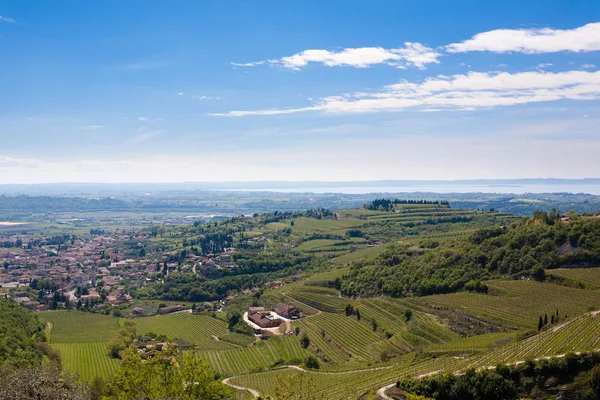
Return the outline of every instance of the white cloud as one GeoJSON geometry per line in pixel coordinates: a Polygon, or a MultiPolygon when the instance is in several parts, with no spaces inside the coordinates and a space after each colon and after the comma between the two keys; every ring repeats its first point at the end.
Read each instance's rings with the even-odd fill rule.
{"type": "Polygon", "coordinates": [[[586,69],[593,69],[597,67],[593,64],[586,63],[581,65],[581,68],[586,69]]]}
{"type": "Polygon", "coordinates": [[[451,53],[458,53],[474,51],[489,51],[498,53],[513,52],[518,52],[530,54],[543,53],[551,53],[563,51],[584,52],[600,50],[600,23],[591,23],[574,29],[564,30],[547,28],[537,29],[501,29],[480,33],[465,41],[446,46],[446,50],[451,53]]]}
{"type": "Polygon", "coordinates": [[[182,96],[185,94],[183,92],[179,92],[178,95],[178,96],[182,96]]]}
{"type": "Polygon", "coordinates": [[[13,18],[5,17],[0,15],[0,22],[11,23],[16,23],[16,20],[12,19],[13,18]]]}
{"type": "Polygon", "coordinates": [[[96,130],[106,128],[106,126],[102,125],[90,125],[83,127],[83,129],[88,130],[96,130]]]}
{"type": "Polygon", "coordinates": [[[216,97],[204,95],[196,95],[192,96],[192,99],[199,100],[221,100],[221,97],[216,97]]]}
{"type": "Polygon", "coordinates": [[[265,61],[258,61],[258,62],[240,63],[231,62],[230,64],[236,67],[252,67],[261,65],[265,64],[265,61]]]}
{"type": "Polygon", "coordinates": [[[330,113],[364,113],[371,112],[413,110],[425,111],[430,108],[452,110],[470,110],[568,99],[573,100],[591,100],[600,99],[600,72],[574,71],[555,73],[537,71],[520,73],[494,72],[471,72],[450,77],[442,76],[427,79],[420,83],[412,83],[405,81],[387,86],[381,91],[369,93],[360,92],[338,96],[325,97],[315,101],[310,106],[298,108],[270,109],[243,111],[233,111],[211,115],[216,116],[235,117],[257,115],[276,115],[315,111],[330,113]]]}
{"type": "Polygon", "coordinates": [[[553,64],[551,63],[541,63],[537,65],[537,68],[541,70],[545,69],[545,68],[553,66],[553,64]]]}
{"type": "Polygon", "coordinates": [[[146,117],[140,116],[142,117],[138,117],[138,120],[144,122],[148,122],[151,120],[147,117],[146,117]]]}
{"type": "MultiPolygon", "coordinates": [[[[293,70],[298,70],[306,66],[310,63],[319,63],[329,67],[340,66],[347,66],[360,68],[364,68],[379,64],[384,64],[399,68],[405,68],[409,66],[414,66],[421,69],[425,69],[425,64],[435,63],[439,63],[438,58],[442,55],[433,49],[418,43],[405,42],[404,47],[389,49],[377,47],[348,48],[338,51],[332,51],[320,49],[309,49],[296,54],[278,59],[267,60],[269,64],[276,65],[293,70]]],[[[265,61],[241,64],[235,63],[231,65],[248,67],[262,65],[265,61]]]]}

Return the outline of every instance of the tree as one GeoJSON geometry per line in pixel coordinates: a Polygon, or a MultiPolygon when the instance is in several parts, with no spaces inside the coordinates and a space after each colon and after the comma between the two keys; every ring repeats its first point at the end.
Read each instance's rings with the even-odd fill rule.
{"type": "Polygon", "coordinates": [[[544,319],[544,325],[547,325],[548,323],[548,319],[547,314],[545,314],[544,319]]]}
{"type": "Polygon", "coordinates": [[[412,310],[407,308],[404,312],[405,321],[407,321],[407,322],[411,320],[413,314],[412,310]]]}
{"type": "Polygon", "coordinates": [[[588,382],[593,393],[596,399],[600,399],[600,365],[595,365],[589,373],[588,382]]]}
{"type": "Polygon", "coordinates": [[[541,331],[542,327],[543,329],[544,323],[542,316],[540,314],[538,324],[538,331],[541,331]]]}
{"type": "Polygon", "coordinates": [[[77,375],[63,372],[60,367],[51,363],[40,368],[11,371],[0,371],[2,378],[0,381],[0,398],[5,399],[17,399],[21,400],[28,399],[61,400],[67,399],[72,400],[89,400],[90,396],[87,385],[79,383],[77,375]]]}
{"type": "Polygon", "coordinates": [[[309,335],[304,334],[301,339],[301,344],[304,349],[306,349],[308,348],[310,344],[310,340],[308,336],[309,335]]]}
{"type": "Polygon", "coordinates": [[[311,355],[309,355],[305,362],[305,366],[308,368],[313,369],[318,369],[321,367],[317,358],[311,355]]]}
{"type": "Polygon", "coordinates": [[[375,332],[377,330],[378,324],[376,320],[374,318],[372,321],[372,330],[375,332]]]}
{"type": "Polygon", "coordinates": [[[119,331],[116,336],[112,338],[109,342],[107,346],[109,351],[109,355],[114,358],[121,358],[123,353],[128,347],[132,342],[136,335],[136,330],[134,322],[130,320],[126,320],[123,326],[119,331]]]}
{"type": "Polygon", "coordinates": [[[178,354],[167,351],[160,352],[144,360],[133,349],[127,349],[123,355],[123,362],[120,370],[115,374],[111,388],[116,394],[117,400],[160,399],[174,399],[187,400],[198,399],[215,400],[224,399],[230,396],[231,390],[218,380],[218,375],[211,369],[209,365],[195,354],[189,352],[178,354]]]}
{"type": "Polygon", "coordinates": [[[355,312],[357,320],[359,321],[361,320],[361,316],[360,312],[358,308],[356,308],[355,312]]]}
{"type": "Polygon", "coordinates": [[[354,311],[354,307],[350,304],[346,304],[345,309],[346,316],[348,316],[352,315],[354,311]]]}
{"type": "Polygon", "coordinates": [[[230,330],[242,320],[242,316],[240,312],[238,311],[232,311],[227,314],[228,322],[228,326],[230,330]]]}
{"type": "Polygon", "coordinates": [[[546,277],[544,268],[540,266],[536,266],[532,271],[532,277],[537,281],[542,282],[546,280],[546,277]]]}

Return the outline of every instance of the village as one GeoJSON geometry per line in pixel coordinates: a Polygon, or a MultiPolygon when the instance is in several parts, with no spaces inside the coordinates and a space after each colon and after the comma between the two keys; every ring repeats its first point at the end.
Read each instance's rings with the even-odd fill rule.
{"type": "MultiPolygon", "coordinates": [[[[69,236],[35,237],[27,235],[16,235],[0,238],[0,296],[11,297],[25,307],[35,311],[64,308],[79,308],[108,313],[109,308],[122,306],[132,302],[131,291],[142,288],[153,282],[159,282],[174,271],[197,273],[201,267],[204,271],[237,267],[231,258],[236,249],[228,248],[220,254],[210,254],[206,257],[190,253],[182,260],[177,258],[176,252],[168,251],[147,255],[141,244],[148,240],[140,231],[128,229],[89,235],[82,237],[69,236]]],[[[180,311],[177,307],[163,307],[162,313],[180,311]]]]}

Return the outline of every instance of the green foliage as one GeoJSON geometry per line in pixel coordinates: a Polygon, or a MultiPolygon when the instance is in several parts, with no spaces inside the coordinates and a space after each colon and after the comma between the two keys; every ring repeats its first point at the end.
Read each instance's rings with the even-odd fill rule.
{"type": "Polygon", "coordinates": [[[425,377],[419,380],[411,380],[407,379],[397,382],[397,387],[409,392],[439,400],[476,400],[480,399],[503,400],[511,400],[529,396],[532,392],[541,390],[554,386],[572,382],[574,377],[582,372],[589,371],[587,384],[591,391],[598,395],[600,386],[600,356],[595,353],[577,355],[570,353],[561,358],[555,358],[548,360],[530,361],[514,366],[499,365],[492,369],[484,369],[480,370],[468,369],[463,375],[443,374],[425,377]]]}
{"type": "Polygon", "coordinates": [[[64,372],[56,364],[47,364],[42,367],[20,370],[0,370],[0,398],[8,400],[24,400],[28,399],[53,400],[94,400],[87,385],[79,383],[76,375],[64,372]]]}
{"type": "Polygon", "coordinates": [[[238,311],[232,311],[227,314],[228,326],[230,330],[239,323],[242,318],[242,314],[238,311]]]}
{"type": "Polygon", "coordinates": [[[320,364],[317,358],[311,355],[306,359],[305,364],[305,365],[307,368],[314,369],[318,369],[320,368],[320,364]]]}
{"type": "Polygon", "coordinates": [[[306,349],[309,347],[310,343],[310,338],[307,336],[309,335],[304,334],[302,337],[300,342],[302,347],[305,349],[306,349]]]}
{"type": "Polygon", "coordinates": [[[526,218],[511,227],[496,227],[479,230],[469,238],[450,243],[425,251],[418,251],[408,245],[395,245],[388,248],[374,260],[361,260],[353,264],[348,275],[344,276],[340,286],[343,294],[353,296],[374,296],[384,294],[396,296],[424,295],[455,292],[463,288],[484,293],[487,288],[479,282],[487,278],[532,271],[537,280],[545,280],[544,269],[576,264],[591,265],[600,263],[600,218],[587,219],[581,218],[573,220],[569,223],[561,223],[555,214],[537,213],[534,218],[526,218]]]}
{"type": "Polygon", "coordinates": [[[134,339],[136,335],[136,330],[135,323],[130,320],[126,320],[122,327],[119,331],[117,335],[109,341],[108,346],[108,351],[110,356],[114,358],[121,358],[121,355],[124,350],[127,349],[134,339]]]}
{"type": "Polygon", "coordinates": [[[546,280],[546,276],[545,271],[543,267],[538,265],[533,269],[531,274],[534,279],[539,282],[542,282],[546,280]]]}
{"type": "Polygon", "coordinates": [[[218,377],[206,362],[190,353],[175,354],[162,352],[143,360],[140,355],[132,350],[127,350],[123,355],[123,362],[121,368],[114,377],[111,387],[115,394],[113,398],[120,400],[155,399],[173,399],[190,400],[194,399],[215,400],[228,398],[232,392],[218,380],[218,377]]]}
{"type": "Polygon", "coordinates": [[[9,366],[19,368],[39,366],[42,361],[42,353],[39,349],[39,344],[41,340],[45,340],[44,327],[43,323],[30,311],[15,303],[7,299],[0,298],[0,367],[5,367],[9,366]]]}

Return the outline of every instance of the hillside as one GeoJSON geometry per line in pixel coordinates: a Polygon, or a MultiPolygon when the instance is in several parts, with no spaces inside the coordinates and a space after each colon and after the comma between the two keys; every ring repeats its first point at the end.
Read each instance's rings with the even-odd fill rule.
{"type": "MultiPolygon", "coordinates": [[[[115,243],[103,252],[132,260],[119,263],[99,258],[106,267],[101,280],[134,298],[121,304],[110,304],[101,298],[89,305],[82,303],[78,309],[41,312],[50,345],[60,353],[64,370],[76,372],[82,381],[121,379],[123,365],[108,348],[123,326],[132,325],[135,338],[130,344],[145,355],[158,342],[174,343],[208,363],[232,387],[252,389],[235,391],[243,399],[248,393],[273,395],[303,378],[314,393],[306,398],[355,399],[393,384],[400,379],[439,372],[455,372],[560,355],[570,351],[594,351],[599,349],[600,321],[595,310],[600,310],[600,268],[596,268],[600,245],[600,218],[539,212],[530,218],[520,218],[496,212],[455,209],[440,201],[376,200],[362,208],[339,211],[323,209],[236,217],[190,225],[152,226],[101,242],[115,243]],[[268,330],[252,328],[242,319],[252,306],[272,311],[282,304],[297,308],[300,318],[279,323],[268,330]],[[176,305],[176,313],[162,315],[159,310],[176,305]]],[[[92,291],[89,282],[73,292],[92,291]]],[[[39,296],[39,289],[30,288],[29,292],[39,296]]]]}
{"type": "Polygon", "coordinates": [[[375,296],[384,294],[396,297],[419,296],[455,292],[463,288],[472,291],[487,291],[486,287],[480,284],[482,280],[523,273],[544,281],[544,270],[566,266],[595,266],[600,264],[600,218],[574,215],[562,221],[558,213],[538,212],[532,217],[507,226],[497,226],[476,231],[468,237],[448,243],[433,241],[421,241],[417,245],[409,244],[392,246],[373,260],[361,260],[354,263],[349,273],[342,278],[339,287],[343,294],[350,296],[375,296]]]}
{"type": "Polygon", "coordinates": [[[17,304],[7,299],[0,298],[0,367],[32,367],[41,365],[43,354],[39,347],[40,342],[45,339],[44,332],[44,325],[36,315],[17,304]]]}

